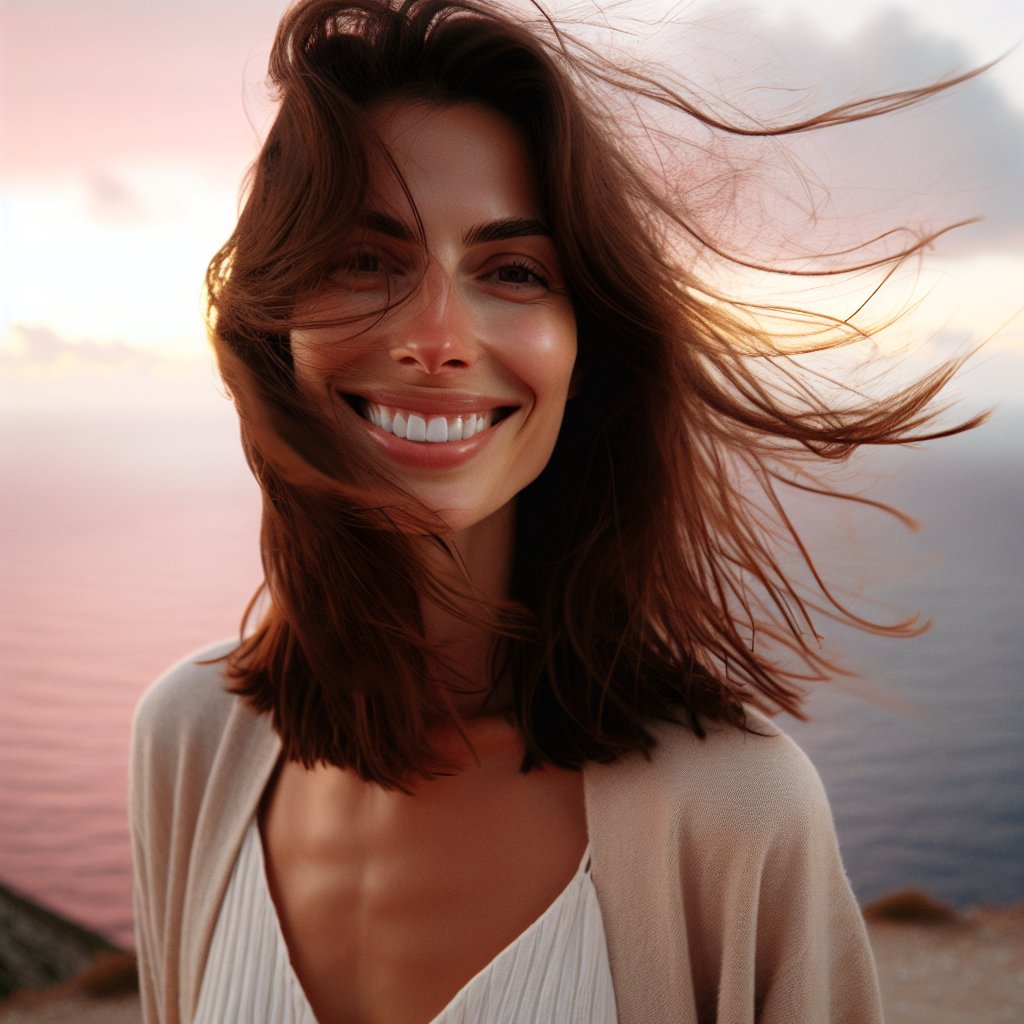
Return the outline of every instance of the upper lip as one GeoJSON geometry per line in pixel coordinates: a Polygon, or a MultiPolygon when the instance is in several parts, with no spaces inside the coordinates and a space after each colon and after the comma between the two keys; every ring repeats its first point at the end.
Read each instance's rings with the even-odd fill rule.
{"type": "Polygon", "coordinates": [[[473,413],[502,408],[517,408],[521,403],[509,399],[461,391],[448,391],[441,389],[421,389],[414,391],[402,390],[374,389],[355,392],[339,392],[348,400],[355,399],[368,403],[429,415],[439,415],[443,416],[473,413]]]}

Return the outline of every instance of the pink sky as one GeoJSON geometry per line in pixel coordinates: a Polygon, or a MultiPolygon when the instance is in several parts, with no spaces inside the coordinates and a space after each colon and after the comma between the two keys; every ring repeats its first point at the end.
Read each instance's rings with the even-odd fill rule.
{"type": "MultiPolygon", "coordinates": [[[[169,357],[194,361],[205,353],[199,291],[204,262],[231,229],[239,182],[272,108],[262,84],[272,33],[283,4],[275,0],[135,3],[113,0],[86,5],[67,0],[7,0],[0,18],[0,100],[4,125],[0,161],[5,239],[0,254],[0,379],[40,381],[87,372],[108,383],[119,374],[151,376],[169,357]]],[[[905,117],[803,139],[794,151],[823,182],[811,201],[822,203],[821,241],[834,244],[850,227],[907,221],[936,225],[980,212],[986,220],[944,243],[919,285],[934,292],[913,327],[920,335],[981,339],[1011,319],[1024,297],[1024,52],[1017,52],[992,75],[905,117]]],[[[803,0],[784,0],[753,12],[718,0],[697,0],[683,9],[684,28],[657,32],[660,57],[678,63],[708,95],[777,112],[793,101],[810,110],[878,89],[919,84],[990,58],[1024,37],[1024,6],[1001,0],[857,5],[821,0],[811,15],[803,0]]],[[[1002,350],[1024,350],[1024,331],[1019,316],[996,341],[1002,350]]],[[[794,181],[783,178],[768,206],[793,208],[794,181]]],[[[745,233],[764,242],[771,232],[752,219],[745,233]]]]}

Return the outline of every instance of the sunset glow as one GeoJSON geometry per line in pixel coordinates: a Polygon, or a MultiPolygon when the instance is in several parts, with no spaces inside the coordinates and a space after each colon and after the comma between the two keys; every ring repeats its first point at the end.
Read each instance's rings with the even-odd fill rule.
{"type": "MultiPolygon", "coordinates": [[[[57,0],[34,4],[15,0],[4,11],[3,105],[14,145],[3,150],[0,339],[0,381],[77,374],[87,366],[138,373],[126,351],[143,352],[142,361],[205,359],[201,283],[205,263],[230,232],[237,210],[238,186],[273,107],[261,81],[280,3],[264,0],[247,6],[244,21],[230,5],[159,4],[142,11],[114,0],[86,11],[57,0]],[[47,38],[46,75],[35,49],[39,38],[47,38]],[[62,29],[57,37],[43,24],[58,10],[62,29]]],[[[993,349],[1024,353],[1024,288],[1024,54],[1017,51],[980,82],[918,110],[913,121],[866,129],[859,136],[824,133],[796,152],[826,196],[823,244],[842,242],[848,224],[862,229],[865,211],[882,226],[905,222],[932,226],[979,213],[985,220],[941,241],[932,260],[886,296],[891,309],[918,302],[900,337],[956,339],[970,345],[994,335],[993,349]]],[[[736,35],[738,4],[702,0],[684,11],[685,27],[670,34],[673,53],[659,55],[689,69],[705,93],[745,105],[778,103],[774,89],[791,88],[808,109],[875,89],[919,84],[1000,56],[1007,46],[1024,38],[1024,15],[1018,5],[992,0],[967,8],[956,3],[882,5],[806,4],[801,0],[772,5],[770,13],[743,14],[747,35],[736,35]]],[[[851,301],[841,287],[833,293],[817,288],[813,301],[840,314],[851,301]]],[[[664,5],[638,3],[634,8],[649,30],[664,5]]]]}

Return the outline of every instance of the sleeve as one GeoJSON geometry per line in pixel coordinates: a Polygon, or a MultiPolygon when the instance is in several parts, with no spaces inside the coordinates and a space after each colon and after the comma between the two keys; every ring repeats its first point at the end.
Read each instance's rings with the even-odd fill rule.
{"type": "MultiPolygon", "coordinates": [[[[243,748],[229,764],[249,763],[255,745],[256,768],[238,787],[221,785],[215,817],[201,827],[231,714],[237,706],[236,698],[225,690],[219,660],[236,641],[226,641],[190,655],[168,671],[142,696],[134,715],[131,740],[129,809],[134,871],[133,902],[140,989],[145,1024],[176,1024],[190,1016],[196,984],[197,943],[201,941],[213,895],[210,889],[233,864],[233,842],[241,837],[280,749],[272,732],[255,730],[248,717],[235,739],[243,748]]],[[[221,778],[232,782],[239,773],[227,768],[221,778]]]]}
{"type": "Polygon", "coordinates": [[[728,874],[730,892],[721,905],[723,927],[716,1024],[753,1021],[759,1024],[878,1024],[882,1019],[879,989],[866,927],[843,868],[830,809],[821,781],[803,752],[784,735],[779,734],[758,745],[771,755],[754,761],[751,783],[742,795],[742,816],[734,821],[737,842],[728,874]]]}
{"type": "Polygon", "coordinates": [[[165,958],[161,938],[164,933],[162,892],[164,887],[161,879],[166,877],[166,860],[164,849],[153,834],[157,809],[162,802],[158,790],[161,784],[151,695],[147,693],[136,710],[132,727],[129,779],[129,811],[133,864],[133,904],[135,939],[140,991],[144,1023],[151,1024],[160,1021],[159,994],[163,989],[161,966],[165,958]]]}

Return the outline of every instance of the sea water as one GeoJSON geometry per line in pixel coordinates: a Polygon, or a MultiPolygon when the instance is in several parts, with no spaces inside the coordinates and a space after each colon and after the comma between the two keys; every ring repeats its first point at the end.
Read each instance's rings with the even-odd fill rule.
{"type": "MultiPolygon", "coordinates": [[[[242,462],[229,408],[225,402],[198,414],[177,415],[171,410],[82,415],[7,413],[2,420],[0,514],[0,660],[0,880],[126,944],[131,941],[130,858],[125,816],[127,743],[132,708],[145,687],[169,664],[211,640],[235,634],[243,606],[258,584],[258,494],[242,462]]],[[[830,795],[847,867],[858,895],[865,900],[899,887],[918,886],[959,905],[1024,899],[1024,467],[1024,416],[1011,407],[979,431],[913,452],[894,452],[862,462],[856,479],[875,478],[873,496],[894,502],[928,523],[923,533],[908,533],[883,514],[795,501],[793,513],[841,580],[875,583],[844,595],[859,611],[884,621],[921,608],[935,620],[931,631],[914,640],[896,641],[833,628],[823,619],[818,626],[859,679],[817,687],[809,704],[812,722],[783,721],[818,766],[830,795]]]]}

